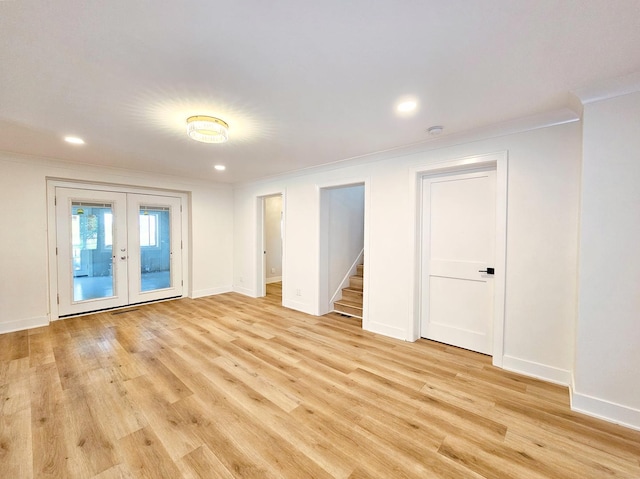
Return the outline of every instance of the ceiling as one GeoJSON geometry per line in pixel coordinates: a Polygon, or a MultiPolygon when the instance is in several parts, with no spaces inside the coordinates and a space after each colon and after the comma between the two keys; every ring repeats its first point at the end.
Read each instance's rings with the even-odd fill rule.
{"type": "Polygon", "coordinates": [[[71,161],[231,183],[247,181],[429,140],[426,128],[443,124],[445,136],[570,105],[570,92],[610,79],[640,71],[640,0],[322,0],[261,0],[229,1],[111,0],[107,2],[0,0],[0,150],[71,161]],[[224,144],[201,144],[187,138],[185,118],[199,114],[218,116],[230,124],[229,141],[224,144]],[[413,114],[398,115],[394,107],[404,97],[415,97],[419,106],[413,114]],[[85,145],[70,145],[62,140],[67,134],[83,137],[85,145]],[[213,170],[215,163],[228,166],[224,173],[213,170]]]}

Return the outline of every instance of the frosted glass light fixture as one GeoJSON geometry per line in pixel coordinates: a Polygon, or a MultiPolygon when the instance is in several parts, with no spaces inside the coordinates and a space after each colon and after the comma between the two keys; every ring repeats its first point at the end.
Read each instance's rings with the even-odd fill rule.
{"type": "Polygon", "coordinates": [[[228,137],[228,124],[222,120],[214,117],[199,115],[195,116],[192,116],[187,119],[187,132],[189,137],[197,141],[208,143],[221,143],[227,141],[228,137]]]}

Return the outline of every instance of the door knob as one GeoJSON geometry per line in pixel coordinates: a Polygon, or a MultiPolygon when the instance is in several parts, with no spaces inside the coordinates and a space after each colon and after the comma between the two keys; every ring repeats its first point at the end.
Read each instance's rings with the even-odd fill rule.
{"type": "Polygon", "coordinates": [[[495,273],[495,269],[493,268],[488,268],[485,270],[480,270],[477,272],[485,273],[491,275],[493,275],[495,273]]]}
{"type": "Polygon", "coordinates": [[[122,260],[126,260],[127,257],[125,256],[121,256],[120,259],[122,260]]]}

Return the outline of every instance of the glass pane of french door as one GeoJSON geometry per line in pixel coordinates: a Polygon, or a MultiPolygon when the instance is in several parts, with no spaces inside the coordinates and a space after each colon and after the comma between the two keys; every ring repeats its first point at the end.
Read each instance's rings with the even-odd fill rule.
{"type": "Polygon", "coordinates": [[[112,297],[114,290],[114,280],[112,268],[113,224],[113,205],[109,203],[100,204],[78,201],[71,201],[71,232],[73,283],[73,302],[94,299],[112,297]]]}
{"type": "Polygon", "coordinates": [[[181,198],[174,197],[140,194],[128,194],[128,228],[130,259],[129,264],[129,288],[130,302],[134,303],[180,296],[182,295],[181,230],[181,198]]]}
{"type": "Polygon", "coordinates": [[[170,209],[166,207],[142,205],[139,210],[140,245],[141,271],[141,292],[169,288],[171,284],[171,263],[170,209]]]}
{"type": "Polygon", "coordinates": [[[57,250],[58,300],[58,314],[61,316],[126,305],[128,294],[126,287],[127,276],[126,195],[121,193],[57,187],[56,192],[56,228],[57,250]]]}

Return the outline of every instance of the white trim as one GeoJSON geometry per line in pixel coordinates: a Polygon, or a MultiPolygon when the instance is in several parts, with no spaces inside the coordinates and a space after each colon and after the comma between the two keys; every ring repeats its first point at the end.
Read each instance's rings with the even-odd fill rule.
{"type": "Polygon", "coordinates": [[[539,363],[518,358],[504,354],[503,358],[502,367],[507,370],[546,381],[556,384],[567,386],[571,385],[571,371],[558,368],[539,363]]]}
{"type": "Polygon", "coordinates": [[[494,296],[493,355],[492,362],[494,366],[502,367],[504,351],[504,333],[506,302],[507,248],[508,214],[508,152],[504,151],[502,155],[497,159],[496,168],[496,227],[495,262],[497,274],[494,280],[494,296]]]}
{"type": "MultiPolygon", "coordinates": [[[[282,282],[285,270],[285,264],[286,250],[285,246],[286,230],[285,191],[283,190],[256,196],[256,233],[256,254],[255,269],[256,273],[255,294],[251,294],[252,297],[264,297],[266,294],[266,285],[269,281],[266,275],[266,260],[264,251],[266,247],[265,228],[265,211],[266,205],[265,200],[270,197],[281,196],[282,200],[282,229],[281,233],[282,239],[282,249],[281,268],[283,275],[280,280],[282,282]]],[[[283,285],[283,298],[284,296],[284,283],[283,285]]]]}
{"type": "Polygon", "coordinates": [[[224,286],[219,287],[200,290],[196,290],[192,291],[191,298],[193,299],[220,294],[226,293],[234,291],[233,287],[230,285],[224,286]]]}
{"type": "Polygon", "coordinates": [[[635,72],[628,75],[603,81],[595,85],[579,89],[571,93],[579,98],[583,105],[595,102],[609,99],[640,91],[640,72],[635,72]]]}
{"type": "Polygon", "coordinates": [[[8,333],[25,330],[41,327],[49,325],[49,318],[46,316],[39,316],[37,317],[29,318],[5,322],[0,323],[0,334],[8,333]]]}
{"type": "MultiPolygon", "coordinates": [[[[150,171],[137,170],[129,168],[91,164],[38,155],[13,152],[5,150],[0,150],[0,160],[22,164],[27,162],[33,165],[60,170],[66,170],[67,174],[72,175],[77,174],[80,167],[85,173],[102,177],[108,176],[118,178],[117,182],[97,182],[80,178],[76,180],[63,176],[47,176],[47,180],[56,180],[90,184],[97,184],[118,186],[131,184],[135,187],[142,188],[157,189],[152,183],[147,187],[142,186],[138,183],[149,183],[150,171]]],[[[170,181],[175,184],[179,184],[186,189],[173,191],[185,191],[196,186],[205,187],[211,189],[228,189],[232,185],[217,181],[213,178],[205,179],[201,177],[181,176],[165,173],[153,172],[154,181],[160,178],[170,181]]]]}
{"type": "Polygon", "coordinates": [[[340,315],[362,319],[362,317],[360,316],[349,313],[348,312],[340,311],[334,309],[330,312],[333,313],[340,314],[340,315]]]}
{"type": "Polygon", "coordinates": [[[268,284],[280,282],[282,281],[282,276],[276,276],[272,277],[266,278],[266,284],[268,284]]]}
{"type": "Polygon", "coordinates": [[[312,304],[295,301],[283,299],[283,307],[287,308],[302,312],[313,316],[317,316],[312,304]]]}
{"type": "Polygon", "coordinates": [[[370,321],[368,325],[367,331],[382,335],[400,340],[406,340],[406,332],[404,329],[390,326],[386,324],[370,321]]]}
{"type": "Polygon", "coordinates": [[[104,183],[79,180],[65,179],[50,177],[46,177],[46,181],[56,187],[79,189],[84,189],[94,191],[102,191],[154,195],[173,197],[178,197],[185,201],[187,200],[188,191],[184,191],[140,186],[133,185],[104,183]]]}
{"type": "MultiPolygon", "coordinates": [[[[328,238],[323,233],[324,219],[322,214],[326,212],[323,207],[322,191],[326,189],[363,185],[364,191],[364,238],[362,251],[356,260],[356,264],[368,249],[369,241],[369,208],[370,202],[369,198],[370,180],[368,176],[362,177],[358,176],[347,179],[335,180],[316,183],[316,196],[318,203],[318,232],[317,236],[318,242],[318,263],[317,302],[315,315],[320,316],[333,311],[333,303],[336,299],[337,293],[341,292],[342,286],[330,298],[328,288],[328,270],[326,253],[325,249],[328,243],[328,238]]],[[[362,328],[367,331],[368,293],[368,279],[366,275],[367,269],[365,265],[365,276],[363,280],[363,301],[362,328]]],[[[369,255],[365,255],[366,262],[369,255]]],[[[343,277],[343,286],[345,281],[343,277]]],[[[349,274],[345,277],[348,279],[349,274]]]]}
{"type": "Polygon", "coordinates": [[[504,332],[506,289],[506,249],[508,189],[508,151],[497,152],[477,155],[439,162],[412,166],[409,170],[409,193],[414,199],[412,208],[414,220],[411,224],[410,238],[414,240],[414,269],[413,273],[414,285],[409,295],[409,322],[404,338],[409,341],[416,341],[420,336],[420,324],[421,316],[420,312],[421,270],[421,254],[422,214],[421,210],[422,200],[422,177],[429,175],[448,173],[459,173],[480,168],[492,167],[496,168],[496,242],[494,292],[493,343],[492,347],[493,365],[502,368],[504,345],[504,332]]]}
{"type": "Polygon", "coordinates": [[[232,292],[238,293],[252,298],[256,298],[259,296],[256,296],[255,291],[254,291],[249,288],[234,285],[232,289],[232,292]]]}
{"type": "Polygon", "coordinates": [[[267,181],[286,180],[317,173],[322,173],[339,169],[378,162],[400,157],[474,142],[524,132],[580,121],[580,115],[571,109],[564,107],[521,118],[517,118],[496,124],[465,131],[434,137],[412,144],[344,159],[330,163],[308,167],[288,172],[235,183],[233,187],[240,188],[252,185],[257,185],[267,181]]]}
{"type": "Polygon", "coordinates": [[[640,431],[640,410],[636,409],[584,394],[576,392],[573,386],[570,388],[571,408],[573,411],[581,413],[623,426],[632,429],[640,431]]]}
{"type": "Polygon", "coordinates": [[[371,331],[371,326],[369,320],[369,307],[370,275],[370,254],[368,253],[370,250],[370,229],[371,221],[370,217],[371,205],[371,183],[369,179],[365,181],[364,196],[364,242],[363,253],[364,257],[363,266],[364,270],[363,281],[363,298],[362,321],[362,326],[363,330],[371,331]]]}

